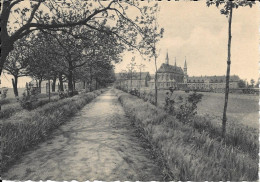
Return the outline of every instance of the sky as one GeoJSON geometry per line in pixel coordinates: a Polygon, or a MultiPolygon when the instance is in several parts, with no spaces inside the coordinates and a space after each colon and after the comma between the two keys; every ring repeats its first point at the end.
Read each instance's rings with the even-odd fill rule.
{"type": "MultiPolygon", "coordinates": [[[[161,9],[159,13],[158,21],[159,25],[165,29],[164,37],[160,41],[157,48],[160,49],[160,55],[158,59],[158,65],[164,64],[167,51],[169,55],[170,63],[174,65],[175,57],[176,57],[177,66],[181,66],[183,69],[185,57],[186,56],[189,76],[214,75],[226,75],[227,46],[228,38],[228,18],[225,16],[220,14],[220,10],[213,6],[211,7],[207,7],[205,1],[196,2],[192,1],[187,2],[161,1],[159,5],[161,9]]],[[[259,57],[259,5],[258,1],[253,8],[245,7],[239,8],[233,11],[232,32],[231,55],[231,75],[236,74],[242,79],[247,79],[249,82],[251,78],[257,80],[259,67],[258,63],[259,57]]],[[[137,64],[143,64],[146,66],[144,70],[154,74],[155,71],[154,62],[145,61],[137,54],[125,53],[122,63],[116,65],[115,71],[118,72],[125,70],[132,57],[135,56],[137,64]]]]}
{"type": "MultiPolygon", "coordinates": [[[[228,20],[225,16],[220,14],[220,10],[213,6],[208,8],[204,0],[196,2],[192,1],[162,1],[158,2],[161,10],[158,15],[158,23],[165,31],[163,37],[158,44],[157,49],[161,51],[158,60],[158,67],[165,62],[166,54],[168,50],[170,64],[173,64],[176,56],[177,65],[183,68],[185,57],[186,57],[189,76],[214,75],[226,75],[227,48],[228,34],[228,20]]],[[[236,74],[242,79],[253,79],[257,80],[259,73],[259,37],[260,7],[258,2],[252,8],[246,7],[238,8],[233,11],[232,32],[231,55],[231,75],[236,74]]],[[[132,57],[135,56],[136,63],[145,65],[144,71],[149,71],[152,75],[155,71],[154,62],[144,61],[138,53],[125,52],[123,55],[123,61],[115,65],[115,72],[119,72],[125,69],[130,62],[132,57]]],[[[11,76],[6,74],[2,74],[2,87],[11,87],[11,76]]],[[[19,78],[18,87],[24,87],[25,83],[32,79],[25,77],[19,78]]]]}

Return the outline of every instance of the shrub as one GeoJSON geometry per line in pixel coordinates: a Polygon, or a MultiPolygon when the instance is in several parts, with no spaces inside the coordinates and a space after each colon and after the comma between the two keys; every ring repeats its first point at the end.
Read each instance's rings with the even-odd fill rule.
{"type": "Polygon", "coordinates": [[[181,96],[180,95],[177,99],[173,98],[174,99],[171,98],[174,90],[171,90],[171,96],[167,91],[166,95],[164,109],[167,113],[173,115],[177,117],[181,122],[186,123],[190,122],[193,116],[194,117],[197,113],[197,105],[201,100],[203,95],[202,94],[198,94],[195,92],[189,95],[187,99],[185,99],[181,96]]]}
{"type": "Polygon", "coordinates": [[[5,99],[7,98],[3,99],[0,99],[0,105],[9,104],[11,102],[10,99],[5,99]]]}
{"type": "MultiPolygon", "coordinates": [[[[194,117],[197,113],[197,105],[201,100],[203,95],[202,94],[198,94],[195,92],[191,94],[189,94],[188,98],[184,103],[180,105],[180,110],[176,113],[176,117],[181,121],[184,123],[190,122],[192,117],[194,117]]],[[[183,100],[182,98],[179,100],[183,100]]]]}
{"type": "Polygon", "coordinates": [[[1,108],[0,115],[0,119],[5,119],[11,117],[13,114],[22,110],[22,106],[21,108],[20,104],[8,104],[1,108]]]}
{"type": "Polygon", "coordinates": [[[68,97],[68,93],[67,93],[63,91],[59,91],[59,98],[62,99],[67,98],[68,97]]]}
{"type": "Polygon", "coordinates": [[[23,97],[19,100],[20,103],[22,108],[24,109],[31,110],[33,109],[33,103],[37,101],[38,99],[36,95],[30,95],[32,94],[26,95],[26,93],[23,93],[23,97]]]}
{"type": "Polygon", "coordinates": [[[7,88],[3,88],[1,95],[1,99],[5,99],[7,96],[8,89],[7,88]]]}

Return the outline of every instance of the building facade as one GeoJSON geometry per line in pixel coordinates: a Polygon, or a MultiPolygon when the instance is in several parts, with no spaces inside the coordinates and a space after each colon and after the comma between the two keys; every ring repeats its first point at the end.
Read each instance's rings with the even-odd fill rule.
{"type": "MultiPolygon", "coordinates": [[[[179,87],[177,86],[185,83],[186,82],[187,84],[187,80],[188,76],[187,74],[187,70],[186,57],[185,60],[184,69],[181,69],[183,68],[177,66],[175,57],[175,65],[170,65],[169,62],[169,57],[167,52],[166,58],[166,62],[161,65],[157,72],[157,88],[160,89],[167,89],[170,87],[179,87]]],[[[154,79],[149,82],[149,85],[152,90],[153,89],[155,88],[155,79],[154,79]]]]}
{"type": "MultiPolygon", "coordinates": [[[[218,91],[224,91],[226,84],[226,79],[225,75],[223,76],[202,76],[198,77],[192,76],[194,77],[188,77],[188,81],[187,85],[189,89],[194,90],[199,90],[218,91]]],[[[230,89],[235,89],[239,88],[238,81],[239,83],[240,78],[236,75],[231,75],[230,78],[229,85],[230,89]]]]}
{"type": "Polygon", "coordinates": [[[151,80],[151,76],[150,76],[149,72],[134,72],[131,74],[132,73],[120,72],[122,73],[117,73],[115,74],[116,76],[115,86],[120,86],[121,88],[125,88],[129,90],[131,89],[135,89],[147,87],[149,86],[149,81],[151,80]]]}

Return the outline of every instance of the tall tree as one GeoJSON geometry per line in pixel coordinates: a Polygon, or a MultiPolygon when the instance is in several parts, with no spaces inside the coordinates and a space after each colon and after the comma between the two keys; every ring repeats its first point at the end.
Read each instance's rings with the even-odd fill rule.
{"type": "Polygon", "coordinates": [[[229,87],[230,74],[231,56],[231,40],[232,36],[231,33],[232,17],[233,13],[233,9],[238,9],[236,8],[248,6],[252,7],[252,5],[256,2],[244,0],[229,1],[215,0],[207,0],[207,3],[206,1],[207,6],[216,5],[217,8],[221,6],[222,6],[220,13],[224,15],[228,18],[228,44],[227,63],[226,80],[225,97],[224,108],[223,112],[222,125],[222,137],[225,138],[226,131],[226,127],[227,117],[226,115],[228,103],[229,87]]]}
{"type": "Polygon", "coordinates": [[[30,76],[35,79],[38,80],[38,85],[40,93],[41,91],[41,85],[43,80],[50,79],[54,73],[54,68],[53,70],[54,64],[56,62],[52,62],[52,54],[50,54],[50,50],[53,50],[53,47],[49,46],[48,42],[45,39],[44,35],[39,33],[31,36],[28,42],[28,43],[30,47],[30,55],[28,61],[28,65],[26,69],[28,77],[29,76],[30,76]]]}
{"type": "Polygon", "coordinates": [[[155,5],[153,8],[152,14],[147,19],[149,23],[149,26],[146,26],[144,29],[143,33],[144,35],[143,40],[141,43],[141,47],[145,49],[145,52],[143,52],[149,56],[149,57],[154,59],[155,73],[155,105],[157,105],[158,99],[157,77],[157,69],[158,71],[157,63],[157,59],[159,55],[159,51],[157,49],[157,44],[162,37],[163,37],[164,29],[159,26],[157,18],[158,14],[158,13],[160,10],[158,4],[155,4],[155,5]]]}
{"type": "Polygon", "coordinates": [[[18,97],[19,95],[17,86],[18,84],[18,78],[20,77],[27,76],[26,69],[28,65],[29,48],[26,45],[26,39],[24,38],[22,39],[21,39],[14,44],[14,48],[13,51],[11,51],[7,58],[7,60],[5,63],[4,68],[7,72],[9,74],[13,76],[12,80],[13,90],[15,97],[18,97]]]}

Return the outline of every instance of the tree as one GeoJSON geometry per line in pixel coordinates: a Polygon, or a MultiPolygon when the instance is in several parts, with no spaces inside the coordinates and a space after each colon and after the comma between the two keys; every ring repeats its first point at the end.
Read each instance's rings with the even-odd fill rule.
{"type": "Polygon", "coordinates": [[[132,90],[132,82],[133,74],[135,71],[136,64],[135,59],[135,57],[132,57],[131,61],[127,66],[128,72],[130,75],[130,90],[132,90]]]}
{"type": "Polygon", "coordinates": [[[255,81],[256,80],[252,79],[250,80],[251,86],[252,87],[254,87],[255,81]]]}
{"type": "Polygon", "coordinates": [[[255,88],[259,88],[259,78],[256,84],[255,83],[255,88]]]}
{"type": "MultiPolygon", "coordinates": [[[[83,26],[93,30],[104,31],[102,28],[105,24],[109,29],[108,33],[116,35],[118,39],[122,41],[126,44],[135,47],[136,38],[140,28],[137,24],[139,21],[146,25],[145,18],[141,18],[144,8],[140,6],[139,2],[131,1],[125,1],[113,0],[109,2],[101,2],[100,0],[94,1],[75,1],[71,0],[65,1],[46,0],[32,1],[15,0],[11,1],[7,0],[2,0],[1,13],[0,11],[1,27],[1,47],[0,70],[0,75],[1,75],[4,64],[8,55],[14,48],[14,43],[18,40],[34,31],[43,30],[57,31],[61,30],[69,32],[66,28],[71,28],[79,26],[83,26]],[[132,7],[136,9],[140,12],[141,16],[137,18],[133,21],[127,14],[131,14],[132,7]],[[115,25],[108,27],[108,22],[115,25]],[[14,20],[10,18],[14,16],[14,20]]],[[[149,14],[149,8],[146,8],[146,14],[149,14]]]]}
{"type": "Polygon", "coordinates": [[[143,40],[141,43],[141,47],[145,49],[145,51],[144,53],[150,57],[148,58],[152,58],[154,59],[155,71],[155,104],[157,107],[158,97],[157,78],[157,69],[158,71],[157,63],[157,59],[159,55],[159,53],[157,49],[157,44],[159,41],[163,36],[164,30],[163,28],[159,28],[159,25],[157,19],[157,15],[160,10],[157,3],[153,8],[154,8],[152,12],[154,13],[150,14],[149,19],[147,16],[149,26],[146,26],[144,29],[144,35],[143,40]]]}
{"type": "Polygon", "coordinates": [[[35,79],[38,80],[39,85],[38,83],[39,92],[41,92],[41,84],[43,80],[50,80],[55,73],[54,67],[55,69],[55,61],[53,61],[53,57],[50,51],[54,49],[54,47],[49,45],[49,44],[45,39],[44,35],[40,33],[37,34],[33,35],[31,35],[29,40],[28,41],[30,53],[28,61],[28,65],[26,69],[28,77],[29,76],[30,76],[35,79]]]}
{"type": "Polygon", "coordinates": [[[223,114],[222,125],[222,137],[225,138],[226,131],[226,127],[227,117],[226,115],[228,102],[229,88],[230,71],[231,59],[231,40],[232,36],[231,33],[231,29],[233,10],[235,8],[248,6],[252,7],[252,5],[256,2],[244,0],[231,1],[213,0],[207,0],[206,4],[208,5],[206,6],[216,5],[216,7],[222,6],[222,8],[219,12],[227,17],[228,17],[228,45],[227,64],[226,79],[225,98],[223,114]]]}
{"type": "Polygon", "coordinates": [[[246,81],[242,80],[239,80],[238,83],[238,87],[241,88],[245,88],[246,86],[246,81]]]}
{"type": "Polygon", "coordinates": [[[29,48],[26,46],[25,41],[26,41],[24,37],[23,39],[21,39],[14,44],[14,48],[13,51],[11,51],[7,58],[7,60],[5,63],[4,68],[7,72],[9,74],[13,76],[12,81],[13,89],[15,97],[18,97],[19,95],[17,87],[18,83],[18,78],[20,77],[27,76],[26,69],[28,65],[29,48]]]}
{"type": "Polygon", "coordinates": [[[145,69],[145,65],[141,64],[137,66],[140,72],[140,73],[139,77],[140,75],[139,80],[140,78],[139,85],[139,94],[141,91],[141,84],[142,76],[141,78],[142,70],[144,67],[145,69]]]}

